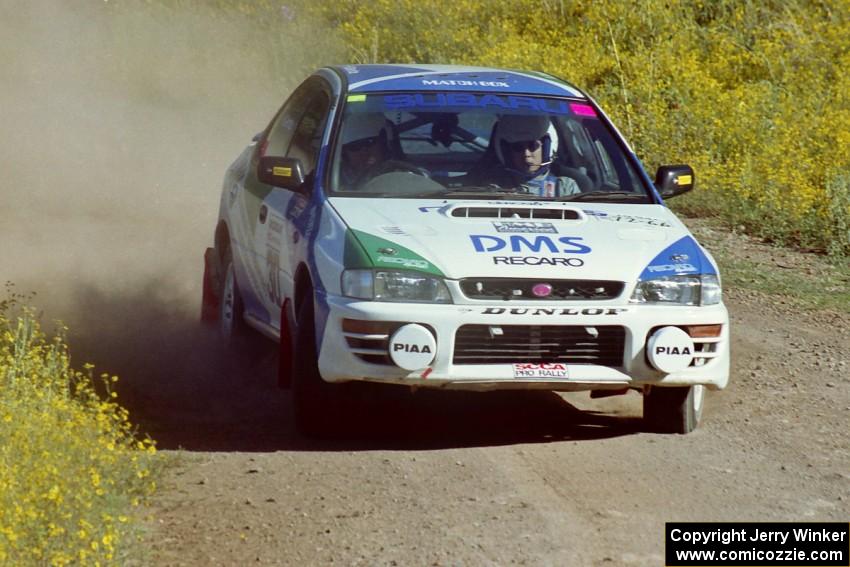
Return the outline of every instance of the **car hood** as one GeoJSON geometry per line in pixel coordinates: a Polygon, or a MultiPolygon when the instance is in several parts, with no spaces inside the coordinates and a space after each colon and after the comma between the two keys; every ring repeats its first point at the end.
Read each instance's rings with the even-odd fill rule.
{"type": "Polygon", "coordinates": [[[716,267],[681,222],[664,205],[474,200],[439,200],[348,198],[335,197],[328,200],[347,226],[344,264],[346,268],[375,267],[416,270],[455,279],[482,277],[616,280],[650,279],[677,274],[716,273],[716,267]]]}

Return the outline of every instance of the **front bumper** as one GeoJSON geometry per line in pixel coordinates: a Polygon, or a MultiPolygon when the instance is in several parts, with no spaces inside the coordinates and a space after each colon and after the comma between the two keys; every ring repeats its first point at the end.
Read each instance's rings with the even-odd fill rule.
{"type": "Polygon", "coordinates": [[[711,389],[724,389],[729,379],[729,320],[725,305],[698,307],[657,306],[592,302],[564,302],[540,303],[499,302],[470,305],[444,305],[371,302],[328,295],[328,315],[320,349],[319,367],[322,377],[329,382],[358,380],[399,384],[421,387],[473,390],[514,389],[539,389],[567,391],[631,387],[650,385],[673,386],[704,385],[711,389]],[[565,370],[534,378],[519,378],[516,365],[531,361],[519,353],[515,359],[501,357],[501,362],[468,364],[458,363],[455,353],[458,330],[462,325],[553,327],[584,328],[596,333],[596,327],[621,327],[624,332],[621,344],[624,356],[615,363],[577,363],[568,359],[564,362],[565,370]],[[343,332],[343,323],[345,319],[359,321],[384,321],[420,324],[433,330],[437,345],[434,360],[427,368],[410,372],[389,363],[376,363],[375,349],[357,347],[380,345],[380,338],[371,334],[365,342],[360,335],[343,332]],[[653,330],[665,326],[716,325],[723,325],[719,337],[694,339],[696,350],[690,367],[666,375],[650,366],[645,352],[647,339],[653,330]]]}

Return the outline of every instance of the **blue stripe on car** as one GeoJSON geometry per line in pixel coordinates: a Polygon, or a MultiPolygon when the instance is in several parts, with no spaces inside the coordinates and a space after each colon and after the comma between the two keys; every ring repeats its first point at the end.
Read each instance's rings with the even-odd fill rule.
{"type": "Polygon", "coordinates": [[[690,236],[685,236],[672,244],[659,253],[647,266],[639,276],[642,281],[677,275],[717,274],[715,266],[702,250],[698,243],[690,236]]]}

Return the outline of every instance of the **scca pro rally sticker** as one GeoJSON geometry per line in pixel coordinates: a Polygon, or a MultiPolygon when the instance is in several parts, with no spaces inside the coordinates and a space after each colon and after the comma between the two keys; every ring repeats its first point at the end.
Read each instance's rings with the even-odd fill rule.
{"type": "Polygon", "coordinates": [[[544,378],[555,378],[564,379],[568,378],[568,369],[566,365],[562,363],[519,363],[513,365],[513,374],[515,378],[529,379],[544,378]]]}

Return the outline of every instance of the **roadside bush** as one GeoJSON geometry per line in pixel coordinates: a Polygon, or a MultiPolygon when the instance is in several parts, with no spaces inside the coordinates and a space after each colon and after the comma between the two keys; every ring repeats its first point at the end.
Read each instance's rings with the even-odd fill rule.
{"type": "Polygon", "coordinates": [[[639,2],[584,0],[381,0],[370,2],[342,0],[316,8],[342,35],[353,62],[401,62],[475,64],[540,70],[566,78],[590,92],[614,119],[651,172],[661,163],[690,163],[697,170],[699,191],[672,203],[683,211],[716,213],[766,239],[818,249],[837,255],[850,253],[846,228],[850,223],[850,208],[847,201],[847,177],[850,167],[850,76],[843,71],[850,65],[850,3],[840,0],[773,0],[769,2],[678,0],[639,2]]]}
{"type": "Polygon", "coordinates": [[[69,352],[61,333],[50,339],[44,334],[31,310],[23,309],[17,317],[10,314],[12,300],[0,301],[0,565],[121,564],[134,526],[134,510],[156,489],[152,474],[157,462],[155,444],[148,439],[138,440],[129,421],[127,412],[116,403],[112,389],[117,377],[102,376],[104,394],[95,391],[91,365],[82,372],[71,369],[69,352]]]}

